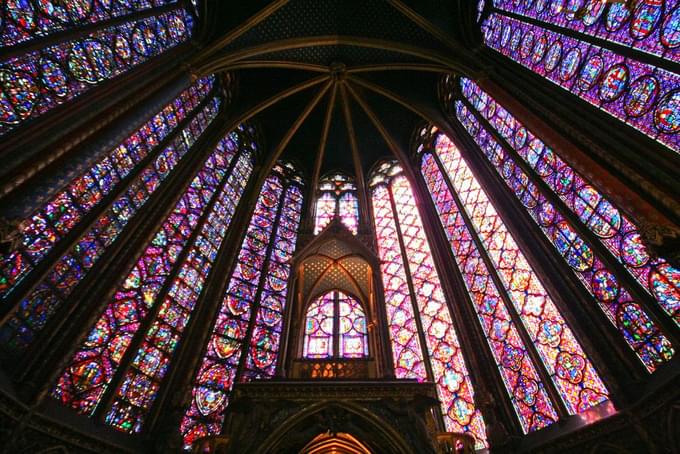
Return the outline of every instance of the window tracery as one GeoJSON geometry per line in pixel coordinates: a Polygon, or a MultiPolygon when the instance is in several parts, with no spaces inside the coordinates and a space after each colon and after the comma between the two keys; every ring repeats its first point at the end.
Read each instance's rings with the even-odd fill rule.
{"type": "Polygon", "coordinates": [[[39,117],[59,105],[76,98],[105,80],[113,78],[189,39],[194,25],[194,17],[178,5],[169,11],[160,10],[155,16],[130,20],[118,25],[107,26],[74,39],[59,41],[50,40],[44,47],[40,47],[40,38],[82,24],[95,23],[137,11],[175,2],[159,0],[153,2],[129,2],[73,1],[65,2],[18,0],[3,2],[3,22],[0,32],[0,41],[3,47],[26,41],[35,41],[39,49],[19,54],[0,62],[0,136],[5,134],[28,120],[39,117]]]}
{"type": "Polygon", "coordinates": [[[607,250],[657,303],[678,323],[677,305],[672,301],[680,301],[679,272],[671,267],[662,259],[652,259],[641,240],[637,227],[596,189],[506,110],[470,80],[461,78],[462,96],[470,102],[467,107],[462,100],[455,101],[456,116],[480,147],[482,152],[520,200],[529,213],[626,340],[651,373],[675,354],[672,345],[658,326],[631,294],[630,289],[611,267],[606,266],[601,255],[594,251],[589,239],[579,233],[576,226],[565,218],[564,211],[548,200],[547,189],[557,196],[607,250]],[[534,173],[528,173],[521,167],[525,162],[534,173]],[[545,189],[536,186],[539,180],[546,183],[545,189]],[[516,157],[509,155],[511,150],[518,152],[516,157]],[[469,110],[468,106],[477,111],[477,116],[469,110]],[[494,132],[502,138],[495,139],[494,132]],[[503,138],[507,145],[500,144],[503,138]]]}
{"type": "Polygon", "coordinates": [[[105,422],[120,430],[133,433],[141,430],[145,417],[158,392],[159,384],[172,362],[173,355],[189,321],[253,168],[252,142],[248,141],[245,127],[241,126],[221,140],[192,180],[126,277],[120,284],[100,317],[60,377],[51,395],[80,413],[91,415],[102,402],[102,398],[109,387],[113,387],[111,407],[105,417],[105,422]],[[121,382],[112,381],[121,366],[125,367],[121,382]]]}
{"type": "Polygon", "coordinates": [[[324,177],[319,184],[319,195],[316,204],[316,216],[314,233],[318,234],[330,223],[333,218],[337,216],[346,227],[355,235],[358,233],[359,215],[359,210],[356,186],[351,178],[342,174],[338,173],[324,177]]]}
{"type": "Polygon", "coordinates": [[[368,356],[368,344],[365,312],[357,299],[350,295],[340,291],[330,291],[313,300],[306,310],[303,349],[303,358],[359,358],[368,356]]]}
{"type": "Polygon", "coordinates": [[[15,351],[25,349],[111,245],[130,221],[162,184],[217,115],[221,102],[219,97],[210,97],[214,83],[214,76],[200,79],[92,166],[89,170],[73,180],[44,205],[23,221],[20,227],[21,242],[17,248],[0,256],[0,297],[5,305],[19,297],[21,301],[13,317],[0,330],[0,341],[4,348],[15,351]],[[68,236],[81,229],[80,239],[56,261],[44,279],[23,297],[15,291],[22,280],[29,280],[37,267],[57,249],[68,236]],[[89,227],[83,224],[88,214],[104,210],[89,227]],[[160,145],[168,138],[172,141],[161,149],[160,145]]]}
{"type": "Polygon", "coordinates": [[[672,71],[617,53],[614,47],[593,44],[590,36],[599,38],[654,54],[665,59],[676,61],[680,58],[677,49],[680,26],[680,13],[676,1],[641,0],[632,12],[623,2],[606,5],[600,2],[573,1],[569,2],[520,2],[508,0],[495,0],[496,9],[482,25],[485,44],[529,69],[663,144],[676,152],[680,152],[680,145],[677,134],[680,129],[680,92],[677,88],[680,84],[680,76],[672,71]],[[556,25],[558,29],[578,31],[575,37],[551,30],[540,22],[556,25]]]}
{"type": "Polygon", "coordinates": [[[265,181],[239,252],[236,266],[229,278],[224,297],[202,360],[193,382],[191,403],[185,412],[179,428],[187,449],[197,438],[220,433],[233,383],[272,377],[275,372],[287,296],[290,261],[295,250],[303,200],[302,180],[291,164],[277,164],[265,181]]]}
{"type": "Polygon", "coordinates": [[[421,170],[460,271],[463,277],[472,301],[524,430],[528,432],[548,425],[555,421],[557,403],[548,398],[544,390],[546,386],[554,386],[569,414],[579,413],[608,399],[608,392],[597,372],[512,236],[458,150],[448,137],[433,128],[421,131],[421,137],[434,136],[429,143],[420,143],[418,149],[422,153],[421,170]],[[538,380],[537,370],[544,367],[551,384],[538,380]],[[541,364],[535,363],[528,349],[534,349],[541,364]]]}
{"type": "Polygon", "coordinates": [[[481,413],[475,406],[474,392],[449,310],[433,260],[428,242],[412,190],[401,169],[396,163],[387,162],[377,168],[370,182],[375,224],[387,310],[387,320],[391,337],[394,364],[397,378],[413,378],[423,381],[430,379],[435,382],[447,431],[470,433],[474,436],[478,447],[486,446],[485,426],[481,413]]]}

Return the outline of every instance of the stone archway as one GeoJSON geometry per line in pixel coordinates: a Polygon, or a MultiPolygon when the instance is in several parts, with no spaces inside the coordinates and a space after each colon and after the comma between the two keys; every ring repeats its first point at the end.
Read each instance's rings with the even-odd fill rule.
{"type": "MultiPolygon", "coordinates": [[[[423,453],[433,453],[432,439],[434,423],[430,409],[437,404],[432,384],[406,381],[374,382],[326,382],[322,383],[269,381],[237,384],[234,389],[234,393],[223,434],[233,441],[228,452],[287,453],[300,453],[311,446],[322,446],[326,443],[334,443],[358,449],[356,453],[376,453],[405,454],[414,452],[423,453]],[[347,434],[361,444],[350,443],[351,439],[347,438],[332,440],[340,434],[347,434]]],[[[324,451],[310,451],[320,453],[324,451]]]]}
{"type": "Polygon", "coordinates": [[[320,434],[316,437],[301,450],[299,454],[372,454],[372,452],[360,441],[350,434],[342,432],[334,434],[328,432],[320,434]]]}

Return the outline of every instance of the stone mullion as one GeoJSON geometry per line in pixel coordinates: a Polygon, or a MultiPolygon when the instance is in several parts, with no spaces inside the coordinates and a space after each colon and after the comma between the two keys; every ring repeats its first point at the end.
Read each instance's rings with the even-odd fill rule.
{"type": "MultiPolygon", "coordinates": [[[[556,208],[557,212],[564,217],[579,235],[587,240],[587,245],[593,250],[596,257],[614,274],[621,284],[631,295],[649,314],[654,322],[662,327],[662,331],[672,342],[676,349],[680,346],[677,327],[669,315],[665,312],[648,292],[612,254],[601,241],[548,185],[526,162],[519,154],[491,124],[472,105],[464,96],[461,100],[467,108],[475,117],[482,127],[497,141],[512,160],[528,177],[530,182],[534,184],[539,190],[541,195],[556,208]]],[[[602,325],[606,325],[610,322],[601,310],[591,310],[591,316],[596,318],[602,325]]],[[[497,176],[495,184],[508,186],[496,169],[488,166],[497,176]]],[[[527,210],[516,201],[519,211],[528,215],[527,210]]],[[[574,271],[569,266],[563,271],[570,270],[573,277],[574,271]]],[[[551,253],[559,255],[553,246],[551,253]]],[[[628,353],[633,353],[629,348],[623,348],[628,353]]],[[[589,309],[595,309],[590,305],[585,305],[589,309]]],[[[618,343],[623,339],[618,335],[618,343]]],[[[547,239],[544,234],[539,236],[547,239]]],[[[589,299],[594,300],[592,294],[589,299]]]]}
{"type": "MultiPolygon", "coordinates": [[[[332,330],[333,352],[331,359],[332,360],[340,359],[339,350],[340,350],[339,341],[340,343],[339,328],[340,330],[339,321],[340,316],[339,311],[339,295],[337,291],[333,291],[333,325],[332,330]]],[[[321,295],[322,297],[325,295],[321,295]]]]}
{"type": "MultiPolygon", "coordinates": [[[[396,232],[400,249],[401,261],[404,268],[405,275],[409,292],[409,296],[414,314],[414,319],[416,323],[423,361],[430,381],[435,382],[435,378],[430,361],[429,349],[420,317],[420,311],[417,304],[417,296],[411,275],[411,271],[405,244],[403,238],[401,224],[398,215],[397,207],[394,199],[390,181],[386,187],[390,202],[390,206],[397,231],[396,232]]],[[[440,423],[444,428],[443,420],[440,416],[440,423]]]]}
{"type": "Polygon", "coordinates": [[[677,229],[680,218],[680,203],[674,195],[680,188],[676,175],[680,170],[680,159],[666,147],[646,136],[631,126],[620,127],[625,123],[554,84],[546,79],[495,51],[485,50],[483,57],[497,69],[490,78],[477,81],[479,86],[520,120],[527,129],[534,131],[549,146],[559,150],[563,158],[591,181],[621,209],[640,224],[656,224],[663,223],[677,229]]]}
{"type": "Polygon", "coordinates": [[[179,346],[176,355],[176,367],[170,370],[164,383],[161,387],[155,403],[148,415],[147,424],[147,437],[150,441],[166,439],[166,443],[162,448],[181,450],[182,442],[178,429],[185,410],[190,403],[193,382],[201,364],[227,289],[230,280],[218,278],[223,275],[230,277],[236,265],[242,243],[248,228],[261,188],[256,185],[254,177],[258,170],[255,166],[247,187],[232,218],[232,222],[216,258],[205,288],[196,304],[196,311],[185,331],[184,340],[179,346]]]}
{"type": "Polygon", "coordinates": [[[501,299],[502,299],[522,341],[551,399],[559,418],[564,419],[570,415],[546,367],[537,351],[531,338],[515,306],[510,298],[494,263],[489,256],[485,246],[475,228],[463,204],[460,200],[457,192],[453,186],[438,155],[434,152],[432,155],[435,160],[459,212],[467,227],[472,239],[476,245],[480,255],[488,270],[490,277],[497,288],[501,299]]]}
{"type": "Polygon", "coordinates": [[[382,372],[382,378],[394,379],[395,375],[393,359],[393,354],[387,314],[386,309],[385,293],[381,277],[381,269],[372,269],[371,276],[371,280],[373,284],[374,302],[377,321],[378,325],[374,335],[375,343],[379,350],[374,356],[379,366],[378,370],[382,372]]]}
{"type": "MultiPolygon", "coordinates": [[[[229,179],[239,158],[238,154],[232,158],[222,179],[217,185],[215,190],[208,203],[204,206],[203,211],[197,223],[186,242],[173,267],[156,297],[154,306],[150,309],[144,319],[140,322],[140,326],[122,358],[113,377],[93,413],[93,418],[103,418],[110,409],[115,399],[115,394],[124,376],[130,368],[147,333],[157,319],[164,301],[183,265],[208,219],[213,209],[229,179]]],[[[213,135],[205,147],[209,152],[208,156],[213,153],[218,141],[222,138],[221,129],[214,128],[213,135]]],[[[170,357],[168,367],[172,366],[173,360],[176,356],[175,352],[170,357]]],[[[180,335],[180,342],[185,335],[180,335]]]]}
{"type": "Polygon", "coordinates": [[[287,377],[292,368],[292,364],[298,357],[298,347],[300,337],[299,333],[299,322],[296,316],[296,308],[303,305],[300,288],[301,282],[300,274],[297,269],[303,269],[299,264],[293,263],[296,267],[292,267],[287,285],[288,290],[286,298],[286,304],[283,315],[283,325],[281,333],[281,343],[279,352],[276,362],[276,372],[275,377],[280,378],[287,377]]]}
{"type": "Polygon", "coordinates": [[[358,205],[358,221],[357,230],[362,232],[370,228],[368,216],[368,208],[369,202],[368,192],[365,183],[365,178],[362,164],[360,156],[360,152],[349,102],[347,95],[346,83],[343,76],[343,80],[340,86],[341,90],[341,104],[351,150],[351,155],[355,176],[356,193],[358,205]]]}
{"type": "Polygon", "coordinates": [[[573,301],[591,301],[593,298],[576,277],[562,278],[564,276],[573,276],[573,271],[557,253],[540,228],[528,215],[524,209],[490,165],[475,142],[461,125],[452,122],[452,126],[462,146],[459,150],[516,242],[534,270],[541,270],[540,280],[567,323],[591,359],[594,366],[603,379],[610,391],[610,397],[617,406],[633,398],[635,393],[635,382],[649,375],[634,352],[621,339],[621,335],[598,308],[594,308],[587,304],[573,304],[573,301]],[[561,279],[554,279],[549,276],[559,276],[561,279]]]}
{"type": "Polygon", "coordinates": [[[0,61],[4,61],[11,58],[30,52],[43,49],[66,41],[70,41],[81,38],[91,33],[111,27],[163,14],[183,7],[181,0],[179,0],[174,3],[143,10],[93,23],[86,23],[64,30],[53,33],[47,36],[19,43],[0,49],[0,61]]]}
{"type": "MultiPolygon", "coordinates": [[[[667,70],[674,73],[680,73],[680,64],[671,60],[649,53],[645,52],[615,41],[611,41],[579,31],[575,30],[520,14],[492,6],[492,12],[515,19],[521,22],[527,23],[557,33],[609,50],[615,53],[631,59],[667,70]]],[[[599,20],[602,20],[605,15],[604,13],[599,20]]],[[[631,16],[630,20],[634,20],[631,16]]]]}
{"type": "MultiPolygon", "coordinates": [[[[364,181],[363,175],[362,174],[361,184],[357,186],[357,196],[359,203],[359,215],[358,232],[365,234],[372,231],[373,221],[372,213],[370,208],[371,202],[370,191],[364,181]]],[[[359,181],[358,176],[356,181],[359,181]]]]}
{"type": "MultiPolygon", "coordinates": [[[[216,90],[212,90],[185,119],[178,123],[175,129],[155,147],[107,194],[102,198],[100,202],[84,215],[80,222],[52,248],[48,254],[33,269],[6,297],[6,303],[0,311],[0,322],[4,323],[17,311],[22,300],[38,285],[43,282],[55,263],[65,254],[73,248],[85,233],[91,229],[97,222],[102,214],[108,210],[121,194],[125,193],[145,168],[151,164],[165,148],[175,140],[205,106],[212,101],[216,90]]],[[[166,180],[160,184],[164,186],[166,180]]]]}
{"type": "Polygon", "coordinates": [[[310,187],[303,192],[307,195],[303,202],[302,218],[300,224],[302,230],[310,233],[308,234],[313,235],[315,226],[316,214],[316,202],[320,196],[320,192],[317,187],[310,187]]]}
{"type": "Polygon", "coordinates": [[[90,270],[89,275],[70,297],[66,310],[52,329],[50,341],[36,342],[34,352],[29,355],[20,380],[30,385],[40,400],[52,387],[79,347],[110,301],[122,279],[121,270],[130,270],[139,258],[139,251],[143,251],[171,212],[198,171],[213,151],[208,145],[214,145],[216,135],[223,131],[214,124],[221,124],[224,117],[223,112],[213,122],[187,153],[186,159],[169,179],[165,183],[165,187],[173,190],[157,191],[142,209],[135,216],[102,260],[90,270]]]}
{"type": "MultiPolygon", "coordinates": [[[[417,197],[424,225],[431,247],[433,260],[437,268],[449,311],[452,316],[465,361],[468,366],[475,393],[475,402],[480,409],[487,423],[499,421],[504,428],[510,430],[513,436],[522,436],[523,432],[513,407],[508,398],[507,391],[499,372],[487,341],[486,336],[480,324],[462,275],[456,264],[457,262],[442,226],[435,206],[429,194],[429,190],[419,170],[414,172],[413,190],[417,197]],[[453,304],[460,301],[465,304],[453,304]]],[[[492,448],[494,443],[502,445],[508,442],[508,435],[499,427],[487,427],[492,448]]],[[[419,169],[418,163],[414,163],[414,169],[419,169]]]]}
{"type": "MultiPolygon", "coordinates": [[[[260,300],[264,289],[269,268],[276,238],[280,224],[280,220],[283,214],[283,210],[287,193],[292,184],[286,176],[281,175],[282,189],[276,212],[276,216],[272,228],[271,235],[265,251],[265,256],[262,267],[257,289],[250,309],[251,315],[246,332],[242,342],[242,350],[234,380],[234,384],[242,381],[247,359],[250,352],[250,346],[253,334],[256,325],[257,314],[260,307],[260,300]]],[[[262,173],[263,179],[258,179],[258,184],[260,181],[265,182],[271,170],[270,168],[268,173],[262,173]]],[[[261,191],[265,184],[264,183],[259,186],[261,191]]]]}
{"type": "Polygon", "coordinates": [[[121,120],[121,125],[129,125],[124,118],[133,117],[137,109],[142,110],[148,109],[152,98],[147,95],[155,91],[155,87],[166,85],[183,73],[188,87],[189,74],[179,69],[178,63],[185,60],[192,48],[191,43],[183,43],[121,75],[103,82],[89,91],[33,120],[3,137],[3,147],[0,157],[6,165],[0,170],[0,197],[5,197],[22,185],[28,187],[39,183],[38,175],[62,172],[67,159],[74,163],[72,156],[84,142],[94,137],[99,141],[102,131],[121,120]]]}

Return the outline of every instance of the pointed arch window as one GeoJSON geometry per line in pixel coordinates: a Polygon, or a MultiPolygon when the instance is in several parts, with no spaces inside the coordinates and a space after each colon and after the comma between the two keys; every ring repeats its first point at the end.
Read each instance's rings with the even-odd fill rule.
{"type": "Polygon", "coordinates": [[[485,44],[534,72],[658,141],[676,152],[680,152],[680,117],[677,113],[680,109],[680,76],[666,62],[680,60],[677,50],[680,19],[680,10],[675,1],[640,0],[632,11],[622,2],[606,5],[601,2],[551,2],[520,2],[509,0],[495,0],[493,12],[482,24],[485,44]],[[636,52],[656,54],[654,66],[641,56],[636,57],[636,52]],[[617,51],[622,44],[629,49],[633,57],[625,56],[617,51]]]}
{"type": "Polygon", "coordinates": [[[396,377],[421,380],[432,380],[436,385],[444,421],[448,431],[467,432],[474,436],[478,448],[486,445],[485,425],[481,413],[475,406],[474,391],[449,309],[433,259],[423,225],[411,187],[398,164],[394,162],[385,162],[373,172],[370,183],[379,255],[382,263],[381,267],[396,377]]]}
{"type": "Polygon", "coordinates": [[[32,50],[12,56],[0,62],[0,136],[31,119],[36,118],[58,106],[81,95],[105,80],[113,78],[189,39],[192,33],[194,18],[183,6],[183,2],[173,1],[148,2],[128,1],[106,2],[10,0],[2,3],[0,37],[3,48],[26,42],[32,50]],[[57,33],[71,30],[78,38],[68,38],[69,33],[57,33]]]}
{"type": "Polygon", "coordinates": [[[672,268],[662,259],[652,259],[641,241],[637,227],[602,194],[506,110],[472,81],[461,77],[462,99],[453,102],[457,118],[479,146],[484,155],[568,264],[606,315],[650,372],[673,357],[674,348],[659,326],[639,302],[643,298],[653,299],[678,324],[680,315],[674,302],[680,300],[678,281],[679,271],[672,268]],[[618,270],[608,263],[619,262],[623,269],[618,270]],[[595,249],[595,242],[602,243],[603,248],[595,249]],[[633,279],[624,276],[627,271],[633,279]]]}
{"type": "Polygon", "coordinates": [[[306,310],[303,349],[303,358],[360,358],[368,356],[368,342],[366,322],[366,316],[360,302],[351,295],[338,291],[330,291],[313,300],[306,310]]]}
{"type": "Polygon", "coordinates": [[[212,328],[212,333],[204,352],[203,359],[194,378],[191,403],[185,412],[179,428],[187,450],[197,438],[218,434],[221,430],[233,383],[272,377],[275,373],[287,296],[290,261],[295,250],[303,200],[302,193],[302,179],[293,165],[281,163],[276,165],[264,183],[239,252],[238,261],[227,282],[224,298],[212,328]]]}
{"type": "Polygon", "coordinates": [[[26,348],[68,298],[81,281],[115,241],[131,220],[181,162],[189,150],[209,126],[218,113],[221,101],[219,97],[213,97],[215,80],[212,75],[197,81],[135,131],[125,140],[109,151],[82,174],[74,179],[22,222],[19,227],[20,241],[18,247],[0,256],[0,297],[5,308],[15,314],[0,330],[0,345],[11,354],[18,353],[26,348]],[[39,272],[35,270],[55,254],[60,254],[50,268],[47,277],[32,287],[23,283],[33,281],[39,272]],[[80,238],[69,248],[66,242],[75,234],[80,238]],[[95,215],[95,222],[87,221],[87,217],[95,215]]]}
{"type": "Polygon", "coordinates": [[[579,413],[608,399],[608,391],[591,362],[532,267],[458,150],[448,137],[433,128],[426,128],[421,131],[421,142],[418,148],[422,154],[421,171],[449,241],[455,258],[503,379],[525,432],[536,430],[554,422],[558,413],[554,410],[563,406],[569,414],[579,413]]]}
{"type": "Polygon", "coordinates": [[[117,429],[128,432],[140,432],[146,416],[158,393],[161,381],[171,366],[175,351],[182,338],[223,241],[253,168],[252,128],[241,126],[220,141],[205,161],[134,265],[120,283],[104,311],[58,380],[51,394],[66,405],[83,414],[101,414],[106,410],[105,421],[117,429]],[[121,376],[120,381],[114,382],[114,376],[121,376]]]}
{"type": "Polygon", "coordinates": [[[319,194],[316,205],[316,216],[314,233],[317,234],[323,230],[331,221],[334,217],[338,217],[343,224],[354,234],[356,235],[358,231],[359,219],[359,210],[357,193],[357,189],[352,178],[340,173],[336,173],[325,177],[319,182],[319,194]]]}

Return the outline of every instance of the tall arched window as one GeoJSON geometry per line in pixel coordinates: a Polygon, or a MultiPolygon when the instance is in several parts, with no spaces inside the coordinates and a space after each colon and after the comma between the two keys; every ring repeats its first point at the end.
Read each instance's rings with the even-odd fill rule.
{"type": "Polygon", "coordinates": [[[28,346],[73,292],[80,282],[114,242],[130,221],[182,161],[189,150],[216,117],[220,106],[220,97],[213,97],[214,76],[198,80],[122,142],[110,150],[82,174],[71,181],[21,223],[19,228],[20,240],[18,247],[0,256],[0,298],[14,315],[0,330],[0,345],[11,353],[18,354],[28,346]],[[44,279],[34,286],[23,285],[39,275],[37,267],[54,254],[57,258],[44,279]],[[75,234],[80,239],[69,249],[67,244],[75,234]],[[87,217],[96,215],[95,222],[87,221],[87,217]]]}
{"type": "Polygon", "coordinates": [[[662,259],[652,259],[641,241],[637,227],[596,189],[506,110],[471,81],[463,78],[461,82],[463,99],[455,101],[456,116],[479,146],[482,152],[568,264],[609,319],[617,328],[651,373],[675,354],[673,347],[658,325],[639,303],[641,299],[654,299],[676,323],[680,323],[678,278],[680,271],[673,269],[662,259]],[[616,269],[612,262],[621,263],[623,270],[616,269]],[[596,250],[592,239],[604,246],[596,250]]]}
{"type": "Polygon", "coordinates": [[[316,205],[316,217],[314,234],[317,234],[327,226],[334,217],[338,217],[341,221],[353,234],[357,234],[359,221],[359,211],[356,185],[351,178],[340,173],[336,173],[325,177],[320,181],[319,186],[318,198],[316,205]]]}
{"type": "Polygon", "coordinates": [[[385,162],[375,170],[370,182],[376,233],[387,308],[387,315],[392,347],[396,378],[416,379],[420,381],[431,380],[436,384],[443,417],[448,431],[467,432],[476,438],[478,448],[486,445],[485,425],[481,414],[474,403],[474,392],[449,310],[411,187],[398,164],[394,162],[385,162]]]}
{"type": "Polygon", "coordinates": [[[264,183],[238,256],[238,262],[228,280],[223,301],[212,328],[212,333],[193,383],[192,400],[183,417],[180,428],[186,449],[190,447],[195,440],[205,436],[218,434],[221,430],[230,393],[233,383],[274,376],[287,295],[290,260],[295,250],[302,206],[302,181],[294,167],[289,164],[277,164],[264,183]]]}
{"type": "Polygon", "coordinates": [[[436,132],[436,128],[426,128],[421,133],[419,149],[422,154],[421,171],[449,241],[455,258],[500,371],[525,432],[541,428],[553,422],[557,414],[554,408],[564,407],[569,414],[579,413],[608,399],[608,391],[598,374],[537,275],[458,150],[447,136],[436,132]]]}
{"type": "Polygon", "coordinates": [[[99,407],[107,410],[105,421],[117,429],[128,432],[139,432],[158,392],[160,384],[172,363],[174,353],[194,310],[231,222],[234,212],[252,172],[253,150],[245,126],[240,127],[221,140],[186,188],[174,207],[117,288],[102,314],[60,377],[52,394],[64,404],[84,414],[91,414],[99,407]],[[122,378],[114,382],[114,376],[122,378]]]}
{"type": "Polygon", "coordinates": [[[5,47],[27,42],[34,50],[16,53],[0,62],[0,136],[26,121],[40,116],[57,106],[75,98],[105,80],[115,77],[189,39],[192,32],[194,19],[183,7],[183,3],[175,0],[153,2],[123,1],[112,2],[92,1],[85,2],[79,1],[52,2],[32,0],[10,0],[2,3],[0,35],[0,43],[5,47]],[[137,12],[147,9],[141,19],[137,12]],[[73,34],[57,33],[71,30],[73,34]],[[68,38],[74,34],[78,38],[68,38]],[[90,31],[97,24],[102,24],[90,31]]]}
{"type": "Polygon", "coordinates": [[[303,351],[303,358],[359,358],[368,356],[368,342],[365,312],[357,299],[352,296],[339,291],[331,291],[315,299],[307,308],[305,317],[303,351]]]}
{"type": "Polygon", "coordinates": [[[680,10],[675,0],[640,0],[631,11],[628,2],[606,4],[596,1],[552,1],[521,2],[510,0],[494,0],[493,12],[483,23],[484,39],[487,45],[565,89],[623,121],[674,150],[680,152],[679,132],[680,128],[680,77],[667,62],[680,60],[677,50],[680,34],[680,10]],[[646,53],[655,55],[655,65],[647,63],[646,53]],[[618,51],[621,45],[626,46],[628,51],[625,56],[618,51]]]}

